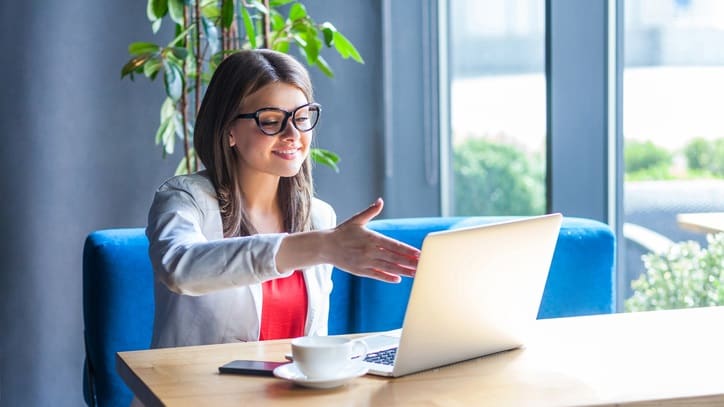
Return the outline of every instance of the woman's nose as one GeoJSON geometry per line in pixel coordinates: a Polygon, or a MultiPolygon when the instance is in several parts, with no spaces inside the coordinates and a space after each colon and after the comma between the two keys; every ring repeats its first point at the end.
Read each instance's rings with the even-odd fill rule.
{"type": "Polygon", "coordinates": [[[300,131],[294,126],[293,122],[294,118],[290,117],[287,121],[286,125],[283,131],[282,132],[282,138],[296,138],[300,136],[300,131]]]}

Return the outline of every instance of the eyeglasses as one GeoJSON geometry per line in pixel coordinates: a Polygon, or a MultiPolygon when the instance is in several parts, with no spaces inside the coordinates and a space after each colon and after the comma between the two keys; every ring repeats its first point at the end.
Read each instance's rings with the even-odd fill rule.
{"type": "Polygon", "coordinates": [[[292,123],[295,128],[303,133],[312,130],[318,122],[321,111],[321,106],[316,103],[309,103],[298,107],[290,112],[282,109],[270,107],[260,109],[252,113],[245,113],[237,115],[234,119],[254,119],[258,127],[265,135],[274,136],[284,131],[290,117],[293,118],[292,123]]]}

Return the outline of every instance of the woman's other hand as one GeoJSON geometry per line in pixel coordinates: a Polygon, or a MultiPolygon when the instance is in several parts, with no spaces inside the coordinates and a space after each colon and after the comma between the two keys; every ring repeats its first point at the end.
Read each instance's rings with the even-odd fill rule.
{"type": "Polygon", "coordinates": [[[347,220],[332,230],[327,237],[324,251],[329,263],[354,275],[373,278],[384,281],[396,283],[401,281],[401,276],[413,277],[415,273],[420,253],[416,248],[373,231],[366,228],[366,224],[381,212],[384,204],[382,199],[378,198],[372,205],[347,220]]]}

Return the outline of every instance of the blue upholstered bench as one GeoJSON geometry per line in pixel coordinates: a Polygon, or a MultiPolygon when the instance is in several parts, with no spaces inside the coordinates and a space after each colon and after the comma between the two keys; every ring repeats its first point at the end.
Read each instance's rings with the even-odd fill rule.
{"type": "MultiPolygon", "coordinates": [[[[88,405],[109,406],[127,406],[133,396],[115,372],[115,353],[121,351],[149,348],[154,314],[153,274],[147,252],[148,242],[141,227],[95,231],[86,238],[83,256],[83,303],[86,355],[84,367],[84,394],[88,405]]],[[[538,318],[573,316],[614,312],[614,303],[614,237],[608,225],[593,220],[564,217],[548,279],[539,310],[538,318]]],[[[360,278],[335,270],[333,275],[334,289],[332,293],[329,329],[330,334],[349,333],[395,329],[401,326],[412,282],[409,278],[396,285],[360,278]]],[[[382,220],[371,221],[370,228],[418,247],[429,232],[509,219],[498,217],[437,217],[382,220]]]]}

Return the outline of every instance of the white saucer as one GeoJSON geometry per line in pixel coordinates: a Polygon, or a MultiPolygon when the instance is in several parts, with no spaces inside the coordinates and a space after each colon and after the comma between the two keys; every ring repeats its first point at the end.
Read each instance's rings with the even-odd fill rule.
{"type": "Polygon", "coordinates": [[[296,364],[293,362],[276,367],[273,371],[274,375],[280,378],[291,381],[296,384],[301,386],[313,388],[327,389],[340,386],[357,377],[359,377],[367,373],[368,369],[366,366],[355,366],[344,370],[338,377],[322,379],[309,379],[301,372],[296,364]]]}

